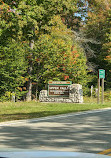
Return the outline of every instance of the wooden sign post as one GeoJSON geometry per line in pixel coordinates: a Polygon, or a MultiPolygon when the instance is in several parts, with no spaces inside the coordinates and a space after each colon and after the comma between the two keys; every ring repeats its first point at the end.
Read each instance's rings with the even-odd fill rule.
{"type": "Polygon", "coordinates": [[[104,78],[102,78],[102,96],[101,101],[103,105],[104,102],[104,78]]]}
{"type": "Polygon", "coordinates": [[[104,101],[104,82],[105,74],[105,70],[101,69],[99,69],[98,72],[98,93],[97,102],[99,105],[100,99],[100,79],[102,79],[102,89],[101,102],[103,105],[104,101]]]}
{"type": "Polygon", "coordinates": [[[97,100],[98,105],[100,101],[100,78],[98,78],[98,91],[97,100]]]}

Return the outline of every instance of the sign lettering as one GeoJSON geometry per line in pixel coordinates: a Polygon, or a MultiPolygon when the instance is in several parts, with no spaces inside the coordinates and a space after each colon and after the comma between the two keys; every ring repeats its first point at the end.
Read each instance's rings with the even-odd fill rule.
{"type": "Polygon", "coordinates": [[[105,70],[103,69],[99,69],[99,78],[105,78],[105,70]]]}
{"type": "Polygon", "coordinates": [[[48,95],[51,96],[61,96],[68,97],[69,95],[69,86],[70,86],[72,82],[68,81],[49,81],[48,90],[48,95]]]}

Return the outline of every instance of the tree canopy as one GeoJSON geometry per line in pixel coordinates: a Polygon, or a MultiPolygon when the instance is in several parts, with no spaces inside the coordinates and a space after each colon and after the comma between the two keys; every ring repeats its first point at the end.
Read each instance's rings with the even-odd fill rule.
{"type": "Polygon", "coordinates": [[[18,0],[20,1],[15,0],[1,0],[0,3],[0,68],[0,91],[1,99],[9,99],[13,91],[16,95],[16,97],[21,99],[25,98],[30,102],[32,95],[37,97],[37,93],[40,89],[44,88],[49,80],[70,80],[74,83],[79,83],[86,87],[92,82],[94,82],[92,78],[98,68],[104,68],[107,72],[107,87],[111,87],[110,76],[111,78],[111,48],[110,50],[111,43],[110,41],[111,37],[110,32],[111,34],[111,24],[110,20],[111,16],[111,4],[110,0],[93,0],[91,1],[85,0],[18,0]],[[90,69],[88,63],[95,65],[93,70],[90,69]],[[88,57],[88,53],[91,54],[88,57]],[[92,76],[89,76],[90,72],[92,76]]]}

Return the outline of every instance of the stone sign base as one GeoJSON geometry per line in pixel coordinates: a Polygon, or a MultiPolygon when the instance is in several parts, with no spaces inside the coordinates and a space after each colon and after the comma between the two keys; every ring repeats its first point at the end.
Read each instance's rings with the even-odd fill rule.
{"type": "Polygon", "coordinates": [[[44,90],[40,91],[39,100],[41,102],[53,102],[68,103],[83,103],[83,94],[82,85],[78,84],[73,84],[69,86],[69,97],[65,98],[67,97],[60,97],[62,96],[58,97],[49,97],[48,94],[47,90],[44,90]]]}

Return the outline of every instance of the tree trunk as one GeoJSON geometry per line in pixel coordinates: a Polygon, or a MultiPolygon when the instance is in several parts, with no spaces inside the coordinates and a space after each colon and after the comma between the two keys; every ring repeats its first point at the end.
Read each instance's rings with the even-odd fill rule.
{"type": "MultiPolygon", "coordinates": [[[[26,101],[31,101],[32,97],[31,98],[32,94],[32,82],[30,78],[29,79],[27,82],[27,91],[28,91],[26,95],[26,101]]],[[[33,70],[32,65],[32,59],[30,59],[29,64],[28,73],[30,77],[32,73],[32,68],[33,70]]],[[[34,45],[34,40],[31,40],[29,44],[30,48],[33,49],[34,45]]],[[[30,54],[31,56],[32,58],[32,53],[30,54]]]]}
{"type": "Polygon", "coordinates": [[[30,79],[27,84],[27,89],[28,91],[26,95],[26,101],[31,101],[32,91],[32,83],[30,79]]]}
{"type": "Polygon", "coordinates": [[[36,100],[37,102],[38,94],[38,84],[37,82],[36,89],[36,100]]]}

